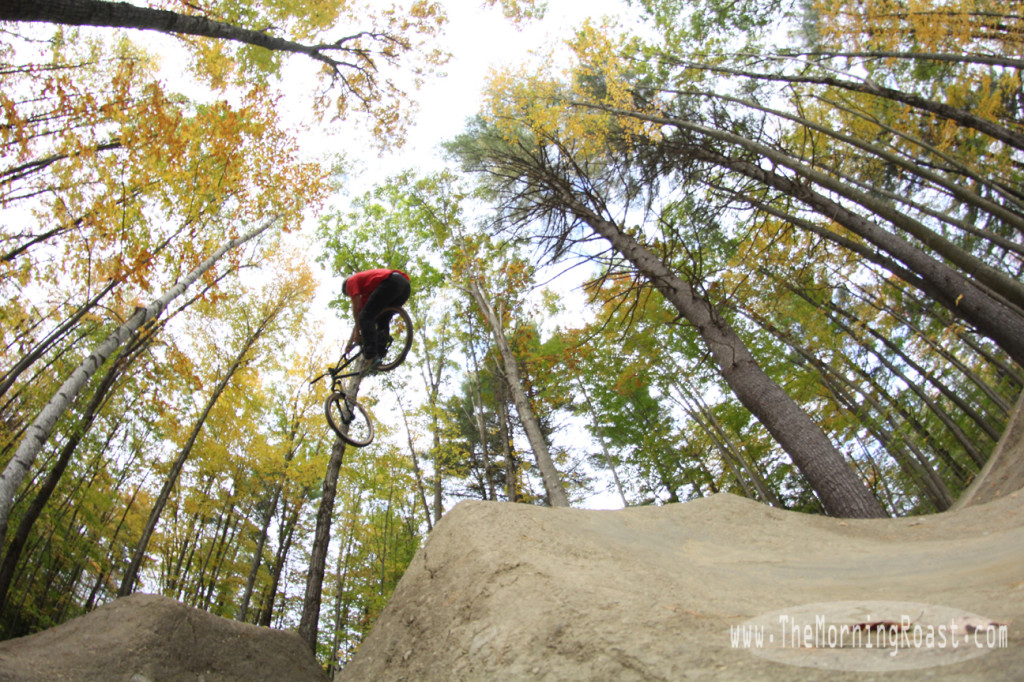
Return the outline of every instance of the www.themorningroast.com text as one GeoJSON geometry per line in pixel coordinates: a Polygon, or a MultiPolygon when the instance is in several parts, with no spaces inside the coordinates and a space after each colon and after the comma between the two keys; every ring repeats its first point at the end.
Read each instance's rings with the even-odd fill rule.
{"type": "Polygon", "coordinates": [[[765,648],[866,649],[886,649],[890,656],[897,656],[902,649],[956,649],[963,647],[982,649],[1006,648],[1008,641],[1007,625],[993,623],[981,626],[974,626],[952,619],[948,622],[936,624],[915,623],[910,616],[901,616],[898,621],[881,621],[872,623],[848,624],[828,623],[825,616],[815,617],[813,624],[803,619],[799,621],[784,614],[779,616],[777,626],[748,623],[729,627],[731,648],[756,650],[765,648]]]}

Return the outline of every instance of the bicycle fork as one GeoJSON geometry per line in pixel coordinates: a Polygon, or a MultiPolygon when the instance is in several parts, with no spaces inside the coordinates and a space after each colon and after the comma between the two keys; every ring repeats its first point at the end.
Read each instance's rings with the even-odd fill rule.
{"type": "Polygon", "coordinates": [[[355,401],[350,398],[347,392],[339,388],[337,392],[341,393],[343,400],[338,402],[340,409],[342,423],[348,425],[352,423],[356,416],[354,411],[355,401]]]}

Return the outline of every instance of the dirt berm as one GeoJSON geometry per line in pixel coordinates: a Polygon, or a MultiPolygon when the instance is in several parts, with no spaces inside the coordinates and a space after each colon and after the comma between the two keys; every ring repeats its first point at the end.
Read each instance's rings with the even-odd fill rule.
{"type": "Polygon", "coordinates": [[[609,511],[554,509],[498,503],[462,502],[441,520],[401,581],[379,621],[338,679],[348,682],[377,680],[717,680],[883,679],[1023,680],[1024,672],[1024,415],[1020,408],[991,460],[956,510],[930,516],[889,520],[841,520],[781,511],[727,494],[676,505],[609,511]]]}
{"type": "MultiPolygon", "coordinates": [[[[443,518],[416,557],[372,632],[338,679],[345,681],[559,680],[834,680],[895,679],[1024,680],[1024,451],[1020,410],[979,479],[955,510],[931,516],[891,520],[839,520],[778,510],[726,494],[682,504],[611,511],[556,509],[498,503],[462,502],[443,518]]],[[[117,601],[79,619],[34,636],[0,643],[0,682],[35,680],[205,680],[323,680],[297,636],[223,620],[159,597],[137,596],[117,601]]]]}
{"type": "Polygon", "coordinates": [[[40,633],[0,643],[0,682],[239,682],[251,680],[276,680],[292,682],[327,682],[327,677],[297,633],[258,627],[222,618],[162,596],[137,594],[113,601],[86,615],[40,633]]]}

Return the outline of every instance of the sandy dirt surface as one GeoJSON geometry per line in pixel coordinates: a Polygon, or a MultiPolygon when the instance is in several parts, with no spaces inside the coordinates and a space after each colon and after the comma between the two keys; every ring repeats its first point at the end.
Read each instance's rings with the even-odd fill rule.
{"type": "Polygon", "coordinates": [[[1024,396],[1017,405],[1012,418],[1007,425],[999,442],[974,482],[956,502],[953,508],[958,509],[981,504],[1006,496],[1024,488],[1024,396]]]}
{"type": "Polygon", "coordinates": [[[276,680],[293,682],[326,682],[327,677],[296,633],[268,629],[221,618],[164,597],[138,594],[112,602],[84,616],[40,633],[0,643],[0,682],[237,682],[261,680],[276,680]]]}
{"type": "Polygon", "coordinates": [[[776,510],[729,494],[677,505],[610,511],[557,510],[499,503],[462,502],[443,519],[416,558],[376,626],[339,679],[344,680],[447,680],[504,679],[567,680],[798,679],[939,679],[1020,680],[1024,670],[1024,510],[1019,494],[955,512],[914,519],[845,521],[776,510]],[[891,647],[881,640],[873,647],[828,648],[827,633],[817,642],[804,628],[821,615],[824,629],[906,620],[891,647]],[[969,627],[1004,623],[1005,648],[977,648],[976,642],[955,641],[949,626],[944,649],[914,646],[912,626],[936,628],[953,621],[962,636],[969,627]],[[758,617],[766,640],[763,648],[733,646],[731,633],[758,617]],[[832,673],[855,668],[869,672],[832,673]]]}
{"type": "MultiPolygon", "coordinates": [[[[727,494],[681,504],[610,511],[552,509],[502,503],[462,502],[446,515],[417,554],[378,623],[338,679],[345,681],[556,680],[945,680],[1024,680],[1024,415],[1020,411],[981,475],[956,509],[932,516],[890,520],[842,520],[782,511],[727,494]]],[[[0,643],[0,682],[122,680],[129,682],[263,680],[313,681],[326,679],[296,634],[239,624],[157,597],[139,595],[116,601],[88,615],[40,634],[0,643]]]]}
{"type": "Polygon", "coordinates": [[[385,612],[352,661],[340,674],[340,680],[651,680],[724,679],[728,680],[901,679],[1024,680],[1024,414],[1020,407],[983,471],[955,510],[925,517],[883,520],[843,520],[785,512],[727,494],[671,506],[605,511],[550,509],[497,503],[463,502],[442,519],[400,583],[385,612]]]}

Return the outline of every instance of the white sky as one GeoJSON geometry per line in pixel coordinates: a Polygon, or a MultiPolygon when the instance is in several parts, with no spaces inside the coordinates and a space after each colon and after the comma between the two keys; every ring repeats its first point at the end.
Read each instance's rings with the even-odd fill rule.
{"type": "MultiPolygon", "coordinates": [[[[521,64],[529,60],[531,51],[539,50],[571,35],[571,31],[588,17],[616,16],[628,11],[625,0],[550,0],[544,19],[517,29],[503,17],[500,8],[483,7],[482,0],[441,0],[447,9],[449,19],[442,42],[445,49],[453,55],[444,68],[445,77],[434,79],[413,97],[419,102],[419,111],[405,147],[381,159],[375,157],[372,150],[367,150],[365,180],[400,171],[413,166],[428,169],[439,163],[439,145],[462,131],[465,121],[479,111],[482,90],[489,72],[505,66],[521,64]]],[[[357,155],[358,151],[349,145],[347,152],[357,155]]]]}
{"type": "MultiPolygon", "coordinates": [[[[444,69],[447,75],[428,84],[416,96],[420,109],[405,147],[383,158],[377,158],[372,149],[359,150],[348,145],[345,150],[351,157],[362,157],[364,166],[353,174],[349,197],[357,196],[388,176],[410,167],[426,171],[441,167],[440,144],[460,133],[466,120],[478,112],[487,76],[493,70],[506,66],[515,66],[529,60],[531,50],[540,50],[570,36],[573,28],[580,25],[585,18],[621,14],[627,10],[624,0],[551,0],[544,20],[517,31],[502,15],[500,9],[483,7],[480,0],[443,0],[448,10],[449,22],[446,28],[445,48],[453,55],[444,69]]],[[[598,482],[596,491],[582,505],[595,510],[620,508],[622,504],[617,493],[602,490],[603,484],[598,482]]],[[[325,282],[324,296],[329,299],[340,282],[325,282]]],[[[577,287],[582,273],[571,273],[569,287],[577,287]]],[[[569,439],[579,444],[579,433],[575,435],[569,439]]],[[[345,328],[347,322],[340,322],[340,328],[345,328]]]]}

